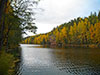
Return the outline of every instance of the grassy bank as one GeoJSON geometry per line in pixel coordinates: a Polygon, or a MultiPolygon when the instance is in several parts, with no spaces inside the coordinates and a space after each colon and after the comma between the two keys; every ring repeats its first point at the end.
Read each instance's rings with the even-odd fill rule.
{"type": "Polygon", "coordinates": [[[6,52],[3,52],[5,51],[0,52],[0,75],[15,75],[18,63],[20,60],[20,49],[18,48],[12,51],[6,52]]]}

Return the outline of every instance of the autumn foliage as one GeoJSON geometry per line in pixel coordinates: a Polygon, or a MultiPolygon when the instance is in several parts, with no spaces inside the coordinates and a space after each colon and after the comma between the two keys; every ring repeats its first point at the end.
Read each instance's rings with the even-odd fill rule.
{"type": "Polygon", "coordinates": [[[45,34],[41,34],[34,36],[29,37],[22,41],[24,42],[21,43],[25,43],[30,44],[30,43],[37,44],[46,44],[51,45],[49,44],[54,42],[50,42],[50,39],[52,39],[52,37],[49,37],[53,35],[53,39],[54,37],[56,41],[56,45],[64,46],[64,47],[68,45],[68,44],[77,45],[87,45],[94,44],[99,46],[100,44],[100,19],[99,21],[100,15],[99,17],[100,13],[100,11],[97,16],[96,13],[92,14],[88,17],[83,18],[77,17],[79,18],[69,21],[71,22],[65,23],[61,25],[56,28],[55,28],[50,32],[45,34]]]}

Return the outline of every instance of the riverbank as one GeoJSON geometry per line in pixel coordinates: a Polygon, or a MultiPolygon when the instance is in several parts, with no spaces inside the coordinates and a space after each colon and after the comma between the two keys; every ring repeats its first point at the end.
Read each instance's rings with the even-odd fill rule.
{"type": "Polygon", "coordinates": [[[45,47],[56,48],[100,48],[100,46],[99,45],[91,44],[79,44],[81,45],[77,44],[72,44],[60,45],[46,45],[48,44],[41,46],[44,47],[47,48],[45,47]]]}
{"type": "Polygon", "coordinates": [[[8,51],[10,52],[5,52],[4,50],[0,52],[0,75],[16,75],[16,73],[18,69],[18,65],[20,61],[20,56],[21,56],[20,52],[21,54],[21,49],[19,48],[17,48],[13,50],[8,51]]]}
{"type": "Polygon", "coordinates": [[[99,48],[99,46],[94,44],[82,44],[78,45],[72,44],[68,44],[64,47],[69,47],[76,48],[74,47],[79,48],[99,48]]]}
{"type": "Polygon", "coordinates": [[[13,54],[15,58],[14,62],[13,60],[15,66],[14,69],[14,74],[17,75],[17,73],[19,69],[19,65],[21,61],[21,47],[19,46],[14,52],[13,54]]]}

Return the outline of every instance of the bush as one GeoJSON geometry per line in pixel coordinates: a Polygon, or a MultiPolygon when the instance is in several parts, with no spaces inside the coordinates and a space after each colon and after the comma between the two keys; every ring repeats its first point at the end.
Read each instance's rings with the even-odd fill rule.
{"type": "Polygon", "coordinates": [[[3,52],[1,53],[0,54],[0,75],[12,75],[9,71],[13,64],[14,59],[13,55],[3,52]]]}

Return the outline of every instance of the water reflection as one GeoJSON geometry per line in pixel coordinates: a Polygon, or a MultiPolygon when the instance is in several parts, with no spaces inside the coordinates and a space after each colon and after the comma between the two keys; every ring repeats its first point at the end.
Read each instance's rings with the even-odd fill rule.
{"type": "Polygon", "coordinates": [[[100,73],[100,53],[99,49],[95,50],[96,49],[68,49],[66,50],[58,51],[54,51],[53,53],[54,57],[53,55],[54,59],[53,57],[55,63],[54,63],[59,69],[60,70],[66,71],[68,74],[70,71],[71,74],[76,75],[99,75],[100,73]]]}
{"type": "Polygon", "coordinates": [[[19,73],[18,75],[100,75],[100,50],[98,49],[59,49],[43,48],[37,48],[33,47],[36,45],[21,45],[22,49],[22,61],[20,66],[19,73]]]}

